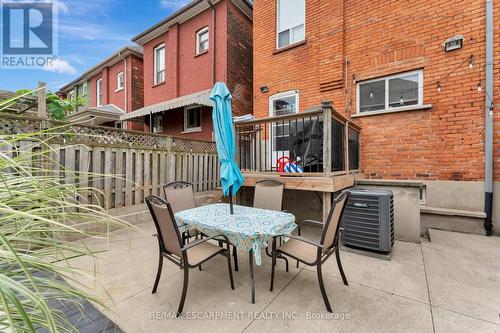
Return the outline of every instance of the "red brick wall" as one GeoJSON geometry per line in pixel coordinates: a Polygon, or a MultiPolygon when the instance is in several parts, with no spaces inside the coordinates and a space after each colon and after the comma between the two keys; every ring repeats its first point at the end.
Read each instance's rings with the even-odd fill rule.
{"type": "Polygon", "coordinates": [[[252,21],[245,15],[232,3],[228,2],[229,3],[227,31],[227,40],[228,76],[227,80],[228,88],[232,94],[232,104],[233,114],[238,115],[248,114],[253,112],[253,92],[252,94],[253,83],[252,32],[252,21]]]}
{"type": "MultiPolygon", "coordinates": [[[[211,64],[211,55],[213,44],[212,10],[208,9],[182,24],[172,27],[165,33],[144,45],[144,104],[147,106],[178,97],[209,89],[212,87],[211,64]],[[166,46],[166,80],[164,84],[154,86],[153,74],[154,68],[153,60],[154,56],[153,52],[154,48],[164,42],[166,46]],[[207,26],[209,27],[210,41],[210,52],[196,56],[195,35],[198,30],[207,26]]],[[[226,35],[227,1],[221,1],[216,6],[217,14],[216,33],[217,49],[216,62],[216,79],[226,81],[226,52],[226,35]]]]}
{"type": "MultiPolygon", "coordinates": [[[[214,45],[214,28],[212,24],[212,9],[208,9],[187,21],[170,27],[167,32],[144,45],[144,105],[147,106],[212,88],[213,84],[212,71],[212,53],[215,49],[215,80],[226,82],[235,98],[235,114],[245,114],[252,111],[252,84],[251,23],[229,0],[223,0],[216,4],[216,36],[214,45]],[[166,45],[166,79],[164,84],[154,85],[153,74],[154,66],[153,61],[154,55],[153,49],[161,43],[166,45]],[[200,55],[196,55],[196,31],[208,26],[209,30],[210,41],[209,52],[200,55]],[[234,47],[230,54],[227,47],[234,47]],[[231,28],[228,27],[228,20],[231,20],[231,28]],[[237,36],[241,41],[236,41],[237,36]]],[[[212,140],[212,132],[211,115],[206,109],[203,118],[202,133],[182,133],[183,127],[183,111],[165,112],[164,132],[169,134],[180,135],[197,139],[212,140]]]]}
{"type": "Polygon", "coordinates": [[[295,89],[300,90],[300,111],[318,104],[323,100],[333,100],[336,110],[349,116],[356,112],[355,84],[352,75],[361,80],[417,69],[424,70],[424,104],[432,104],[432,109],[362,117],[355,120],[362,126],[361,147],[361,159],[362,169],[368,177],[379,178],[460,180],[480,180],[484,178],[484,92],[477,93],[477,84],[480,79],[484,82],[484,0],[458,1],[391,1],[377,2],[332,0],[328,1],[308,0],[306,6],[306,44],[275,54],[276,40],[276,1],[256,0],[254,4],[254,113],[259,117],[268,117],[268,97],[274,93],[295,89]],[[464,34],[464,47],[460,50],[447,53],[443,51],[443,41],[457,34],[464,34]],[[470,70],[466,64],[459,65],[473,53],[476,65],[470,70]],[[320,84],[337,83],[337,89],[321,91],[320,84]],[[267,84],[270,94],[261,94],[259,87],[267,84]],[[437,94],[436,83],[440,79],[442,88],[441,93],[437,94]],[[459,68],[445,80],[445,75],[459,68]],[[346,57],[350,63],[343,64],[346,57]]]}
{"type": "MultiPolygon", "coordinates": [[[[128,102],[127,112],[131,112],[136,110],[144,106],[144,91],[143,62],[141,58],[134,56],[129,56],[127,60],[128,70],[127,82],[128,88],[127,90],[129,95],[128,102]]],[[[144,131],[144,124],[137,122],[129,122],[128,128],[134,130],[140,131],[144,131]]]]}

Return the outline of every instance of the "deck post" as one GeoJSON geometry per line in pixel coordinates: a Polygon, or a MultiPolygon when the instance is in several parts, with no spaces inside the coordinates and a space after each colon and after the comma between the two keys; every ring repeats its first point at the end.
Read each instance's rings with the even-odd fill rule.
{"type": "MultiPolygon", "coordinates": [[[[331,163],[332,159],[332,115],[333,103],[330,101],[323,101],[321,105],[323,112],[323,176],[330,178],[332,175],[332,167],[331,163]]],[[[323,221],[326,222],[329,212],[331,208],[331,199],[332,193],[328,192],[323,192],[323,221]]]]}

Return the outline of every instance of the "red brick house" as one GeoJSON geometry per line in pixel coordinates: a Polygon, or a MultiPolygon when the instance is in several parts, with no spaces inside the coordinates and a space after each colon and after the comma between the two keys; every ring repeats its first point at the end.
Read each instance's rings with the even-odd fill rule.
{"type": "MultiPolygon", "coordinates": [[[[485,128],[487,108],[496,106],[493,101],[500,95],[499,73],[500,3],[482,0],[460,1],[381,1],[255,0],[253,25],[254,93],[254,116],[264,118],[284,112],[302,112],[327,100],[332,101],[336,111],[361,126],[360,172],[367,178],[389,180],[417,180],[422,183],[422,219],[435,219],[443,215],[454,216],[452,229],[481,233],[487,205],[485,177],[485,128]],[[494,25],[489,26],[495,36],[494,51],[496,59],[489,68],[494,67],[494,89],[486,91],[486,3],[493,7],[494,25]]],[[[494,188],[500,189],[500,115],[494,114],[494,188]]],[[[493,197],[493,223],[500,221],[500,194],[493,197]]]]}
{"type": "Polygon", "coordinates": [[[210,90],[217,81],[225,81],[233,96],[233,114],[238,115],[252,113],[252,4],[245,0],[195,0],[132,39],[136,43],[144,48],[144,107],[121,117],[122,120],[138,120],[144,122],[147,131],[204,140],[212,140],[211,103],[209,99],[210,90]]]}
{"type": "Polygon", "coordinates": [[[69,121],[85,124],[119,127],[142,131],[144,127],[143,123],[128,122],[122,123],[119,116],[135,111],[143,106],[143,79],[142,48],[138,46],[126,46],[85,72],[78,78],[61,88],[60,92],[68,98],[72,99],[79,97],[85,105],[68,116],[69,121]]]}

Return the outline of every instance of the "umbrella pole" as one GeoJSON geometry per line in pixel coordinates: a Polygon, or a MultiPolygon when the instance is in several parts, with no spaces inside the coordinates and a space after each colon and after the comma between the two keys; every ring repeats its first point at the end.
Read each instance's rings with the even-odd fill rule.
{"type": "Polygon", "coordinates": [[[229,198],[230,210],[230,214],[234,214],[233,205],[233,201],[232,194],[233,186],[230,186],[229,191],[229,198]]]}

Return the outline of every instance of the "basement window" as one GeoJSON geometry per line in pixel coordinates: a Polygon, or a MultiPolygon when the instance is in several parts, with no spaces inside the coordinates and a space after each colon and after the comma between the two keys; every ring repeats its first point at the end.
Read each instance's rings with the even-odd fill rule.
{"type": "Polygon", "coordinates": [[[196,54],[198,55],[207,52],[209,48],[209,31],[208,27],[205,27],[197,32],[196,35],[196,54]]]}
{"type": "Polygon", "coordinates": [[[386,110],[388,111],[401,109],[423,105],[423,72],[420,70],[393,75],[357,83],[357,113],[386,110]]]}
{"type": "Polygon", "coordinates": [[[282,48],[299,42],[305,40],[305,0],[277,0],[277,49],[282,48]]]}

